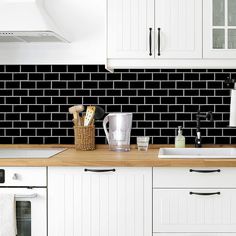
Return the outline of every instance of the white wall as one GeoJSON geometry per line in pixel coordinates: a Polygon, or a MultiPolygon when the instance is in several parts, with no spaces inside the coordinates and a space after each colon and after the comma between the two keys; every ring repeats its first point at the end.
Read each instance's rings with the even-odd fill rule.
{"type": "Polygon", "coordinates": [[[20,43],[0,43],[0,64],[105,64],[105,16],[106,0],[45,0],[45,6],[48,12],[62,31],[66,33],[71,43],[67,44],[63,43],[37,43],[32,44],[20,43]]]}

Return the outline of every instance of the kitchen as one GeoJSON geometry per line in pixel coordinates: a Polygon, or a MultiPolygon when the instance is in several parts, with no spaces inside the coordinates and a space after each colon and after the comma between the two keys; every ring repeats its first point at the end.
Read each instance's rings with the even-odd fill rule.
{"type": "Polygon", "coordinates": [[[0,4],[0,120],[0,236],[112,236],[229,236],[236,235],[236,185],[234,180],[236,176],[236,70],[235,66],[236,58],[236,0],[106,0],[2,0],[0,4]]]}

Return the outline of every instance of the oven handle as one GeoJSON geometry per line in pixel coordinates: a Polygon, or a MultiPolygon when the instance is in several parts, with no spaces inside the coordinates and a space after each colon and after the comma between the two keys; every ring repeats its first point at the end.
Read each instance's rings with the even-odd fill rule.
{"type": "Polygon", "coordinates": [[[37,193],[32,194],[24,195],[17,194],[16,193],[15,198],[36,198],[38,196],[37,193]]]}

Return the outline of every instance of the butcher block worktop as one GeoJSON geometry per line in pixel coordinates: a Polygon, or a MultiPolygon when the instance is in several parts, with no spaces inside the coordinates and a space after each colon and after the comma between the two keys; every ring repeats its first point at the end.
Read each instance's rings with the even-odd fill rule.
{"type": "MultiPolygon", "coordinates": [[[[173,145],[152,145],[147,152],[140,152],[133,146],[131,152],[117,152],[109,151],[107,145],[98,145],[96,150],[92,151],[76,151],[72,145],[0,145],[0,148],[36,148],[63,147],[68,149],[50,158],[46,159],[6,159],[0,158],[0,166],[95,166],[105,166],[136,167],[206,167],[236,167],[236,159],[167,159],[158,159],[158,152],[159,148],[164,147],[173,147],[173,145]]],[[[229,148],[236,147],[236,145],[206,145],[203,147],[218,148],[229,148]]]]}

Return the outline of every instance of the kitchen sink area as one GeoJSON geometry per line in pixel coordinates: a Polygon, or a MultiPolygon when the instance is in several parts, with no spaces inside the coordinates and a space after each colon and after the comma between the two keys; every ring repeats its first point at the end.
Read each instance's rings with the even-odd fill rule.
{"type": "Polygon", "coordinates": [[[165,159],[192,159],[196,158],[199,159],[218,158],[223,159],[221,158],[228,159],[232,159],[236,158],[236,148],[160,148],[158,156],[158,158],[165,159]]]}
{"type": "Polygon", "coordinates": [[[14,158],[18,159],[25,158],[42,158],[46,159],[51,157],[62,152],[66,150],[66,148],[0,148],[0,159],[7,158],[14,158]]]}

